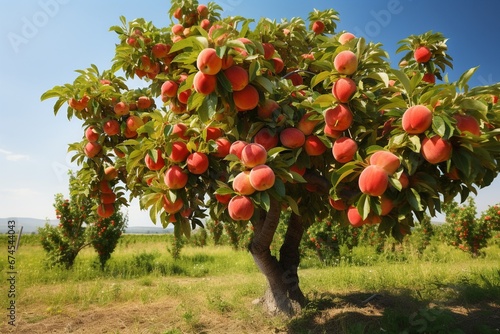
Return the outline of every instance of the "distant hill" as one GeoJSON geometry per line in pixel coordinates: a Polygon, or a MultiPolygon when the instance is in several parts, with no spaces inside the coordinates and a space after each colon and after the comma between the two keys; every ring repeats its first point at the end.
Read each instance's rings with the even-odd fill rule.
{"type": "MultiPolygon", "coordinates": [[[[17,217],[15,218],[0,218],[0,234],[7,233],[8,229],[8,224],[7,224],[9,220],[15,220],[16,224],[16,233],[18,232],[21,226],[23,226],[23,234],[28,234],[37,233],[39,227],[43,227],[47,221],[45,219],[41,219],[21,217],[17,217]]],[[[127,228],[125,233],[136,234],[161,234],[172,233],[173,229],[171,228],[163,229],[165,228],[154,226],[131,226],[127,228]]],[[[59,220],[48,220],[49,224],[55,226],[59,224],[59,220]]]]}

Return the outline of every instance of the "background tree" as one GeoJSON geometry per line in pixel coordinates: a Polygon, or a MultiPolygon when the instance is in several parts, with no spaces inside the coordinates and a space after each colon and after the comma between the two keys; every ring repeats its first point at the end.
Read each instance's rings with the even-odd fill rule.
{"type": "Polygon", "coordinates": [[[110,257],[116,246],[119,238],[125,229],[127,220],[125,216],[119,211],[113,213],[110,217],[106,218],[99,217],[95,212],[96,205],[94,201],[81,193],[82,183],[70,173],[70,199],[64,199],[63,194],[56,194],[54,206],[56,211],[56,216],[60,223],[56,226],[47,224],[39,230],[42,245],[48,256],[48,262],[52,265],[63,265],[68,269],[73,266],[75,260],[79,252],[84,248],[88,246],[93,246],[98,255],[101,268],[104,268],[106,262],[110,257]]]}
{"type": "MultiPolygon", "coordinates": [[[[175,234],[189,236],[192,228],[203,223],[204,218],[245,226],[250,221],[254,231],[249,250],[270,285],[264,303],[269,311],[294,314],[307,300],[299,287],[297,271],[300,259],[299,244],[305,230],[311,225],[326,218],[359,227],[367,223],[379,225],[378,231],[401,239],[427,212],[433,215],[441,210],[441,203],[451,201],[458,193],[463,197],[490,184],[498,172],[498,106],[491,97],[499,95],[499,85],[470,88],[467,82],[476,69],[467,70],[457,82],[436,83],[451,64],[444,36],[435,32],[411,37],[401,42],[398,52],[405,52],[399,69],[391,69],[387,54],[380,45],[344,32],[335,33],[338,14],[334,9],[310,12],[307,23],[302,17],[278,22],[264,18],[256,21],[239,16],[222,18],[218,4],[203,5],[194,0],[173,0],[169,13],[173,21],[168,28],[159,28],[141,18],[129,21],[122,17],[122,25],[110,27],[119,37],[111,69],[101,72],[94,66],[82,71],[73,83],[55,87],[43,94],[42,99],[57,98],[54,109],[56,113],[66,102],[68,117],[81,119],[87,135],[81,142],[70,145],[81,168],[77,176],[89,186],[85,193],[91,197],[101,197],[106,168],[115,168],[117,175],[106,183],[116,194],[116,205],[128,203],[120,187],[127,188],[131,197],[139,197],[141,207],[149,210],[152,221],[167,225],[173,222],[175,234]],[[284,240],[277,254],[270,249],[283,210],[290,210],[284,240]],[[143,79],[144,88],[131,89],[127,86],[127,79],[143,79]],[[126,78],[115,75],[120,70],[126,78]]],[[[100,214],[108,215],[116,206],[102,205],[100,214]]]]}

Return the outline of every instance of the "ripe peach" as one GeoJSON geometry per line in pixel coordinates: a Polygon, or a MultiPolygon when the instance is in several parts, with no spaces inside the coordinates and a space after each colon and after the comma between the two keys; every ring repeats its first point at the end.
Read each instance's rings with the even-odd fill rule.
{"type": "Polygon", "coordinates": [[[270,43],[262,43],[262,44],[264,51],[264,59],[268,60],[272,58],[275,52],[275,47],[270,43]]]}
{"type": "Polygon", "coordinates": [[[172,202],[166,195],[163,195],[163,201],[164,199],[163,207],[165,211],[166,212],[170,214],[174,214],[178,212],[183,208],[184,204],[182,199],[181,198],[177,198],[176,200],[172,202]]]}
{"type": "Polygon", "coordinates": [[[342,135],[343,131],[335,130],[328,126],[328,124],[325,124],[324,128],[323,132],[324,131],[325,136],[335,139],[340,138],[342,135]]]}
{"type": "Polygon", "coordinates": [[[234,191],[240,194],[241,195],[249,195],[253,194],[256,190],[253,186],[250,181],[250,171],[243,171],[239,173],[238,173],[233,180],[232,186],[234,191]]]}
{"type": "Polygon", "coordinates": [[[141,117],[134,115],[130,115],[126,120],[126,124],[127,128],[131,131],[135,131],[143,125],[144,125],[144,123],[141,117]]]}
{"type": "Polygon", "coordinates": [[[137,131],[133,131],[131,130],[127,127],[125,127],[125,129],[123,131],[123,135],[124,137],[129,139],[136,138],[138,135],[137,131]]]}
{"type": "Polygon", "coordinates": [[[118,176],[118,170],[113,166],[109,166],[104,169],[104,179],[108,181],[110,181],[117,178],[118,176]]]}
{"type": "Polygon", "coordinates": [[[414,56],[415,60],[419,63],[425,63],[429,61],[431,59],[432,55],[432,54],[429,48],[425,46],[421,46],[417,48],[416,48],[414,52],[414,56]]]}
{"type": "Polygon", "coordinates": [[[185,187],[188,181],[188,174],[186,174],[182,168],[176,165],[172,166],[166,170],[164,177],[164,181],[168,188],[173,189],[180,189],[185,187]]]}
{"type": "Polygon", "coordinates": [[[217,147],[217,152],[213,153],[213,156],[220,158],[224,158],[229,154],[230,148],[232,143],[226,138],[219,138],[215,140],[217,147]]]}
{"type": "Polygon", "coordinates": [[[362,216],[359,213],[359,212],[355,206],[350,206],[347,210],[347,216],[350,224],[354,227],[360,227],[367,223],[368,221],[367,219],[363,220],[362,216]]]}
{"type": "Polygon", "coordinates": [[[154,158],[148,153],[145,157],[145,163],[148,169],[153,170],[155,171],[160,170],[164,167],[165,163],[162,154],[161,150],[157,149],[156,148],[157,158],[155,162],[154,158]]]}
{"type": "Polygon", "coordinates": [[[369,161],[370,165],[375,165],[380,167],[385,170],[389,174],[393,174],[400,166],[400,161],[398,157],[394,154],[392,152],[386,151],[381,150],[374,153],[370,156],[369,161]]]}
{"type": "Polygon", "coordinates": [[[422,78],[422,81],[433,84],[436,82],[436,76],[432,73],[425,73],[422,78]]]}
{"type": "Polygon", "coordinates": [[[186,133],[188,129],[188,128],[185,124],[181,123],[178,123],[174,125],[172,130],[172,134],[177,137],[184,140],[188,140],[190,138],[186,133]]]}
{"type": "Polygon", "coordinates": [[[305,136],[303,132],[296,128],[286,128],[280,132],[280,138],[281,144],[285,147],[293,149],[298,148],[303,146],[305,142],[305,136]]]}
{"type": "Polygon", "coordinates": [[[460,131],[461,135],[465,135],[465,131],[476,136],[480,136],[481,134],[481,129],[479,123],[476,118],[470,115],[463,115],[457,114],[453,116],[456,121],[457,121],[456,126],[459,131],[460,131]]]}
{"type": "Polygon", "coordinates": [[[171,29],[172,34],[176,36],[179,36],[183,34],[184,28],[182,24],[174,24],[171,29]]]}
{"type": "Polygon", "coordinates": [[[89,142],[85,145],[84,150],[84,152],[87,157],[92,158],[96,156],[101,150],[102,146],[97,142],[89,142]]]}
{"type": "Polygon", "coordinates": [[[306,168],[304,167],[299,167],[299,166],[295,164],[291,166],[290,167],[290,171],[296,172],[297,173],[302,176],[305,174],[306,168]]]}
{"type": "Polygon", "coordinates": [[[381,214],[379,215],[383,216],[387,215],[391,212],[394,207],[394,204],[392,200],[385,196],[381,196],[380,201],[381,199],[381,214]]]}
{"type": "Polygon", "coordinates": [[[233,92],[240,91],[246,87],[248,85],[249,81],[249,76],[247,70],[240,66],[235,65],[230,67],[223,71],[224,74],[231,84],[232,90],[233,92]]]}
{"type": "Polygon", "coordinates": [[[329,204],[335,209],[339,211],[342,211],[347,209],[348,207],[345,201],[341,199],[334,200],[334,199],[330,197],[329,200],[329,204]]]}
{"type": "Polygon", "coordinates": [[[129,105],[126,103],[122,101],[123,102],[118,102],[114,107],[114,111],[116,115],[121,116],[127,115],[129,112],[129,105]]]}
{"type": "Polygon", "coordinates": [[[192,93],[192,90],[190,89],[186,89],[179,92],[178,93],[177,97],[179,101],[179,102],[183,104],[187,104],[188,102],[188,100],[192,93]]]}
{"type": "Polygon", "coordinates": [[[326,145],[316,136],[314,135],[310,135],[306,137],[304,145],[304,149],[306,153],[310,156],[318,156],[323,154],[327,149],[326,145]]]}
{"type": "Polygon", "coordinates": [[[347,32],[342,34],[341,34],[338,39],[341,45],[344,45],[351,40],[355,38],[356,38],[354,34],[347,32]]]}
{"type": "Polygon", "coordinates": [[[274,71],[275,74],[278,74],[282,72],[284,68],[284,63],[282,59],[277,57],[275,57],[271,59],[272,63],[273,63],[274,71]]]}
{"type": "Polygon", "coordinates": [[[208,95],[215,91],[217,84],[217,79],[215,75],[211,75],[205,74],[200,71],[195,74],[193,82],[194,89],[199,93],[206,95],[208,95]]]}
{"type": "Polygon", "coordinates": [[[262,145],[268,151],[273,148],[277,146],[279,141],[279,137],[277,133],[273,131],[268,128],[263,128],[257,132],[253,139],[254,142],[262,145]]]}
{"type": "Polygon", "coordinates": [[[269,166],[265,165],[258,165],[251,169],[249,176],[249,180],[253,188],[258,191],[264,191],[274,186],[275,180],[275,174],[273,170],[269,166]]]}
{"type": "Polygon", "coordinates": [[[367,194],[371,196],[379,196],[383,194],[386,190],[389,184],[389,178],[387,172],[383,169],[375,165],[370,165],[365,168],[361,173],[359,177],[358,184],[360,189],[362,193],[367,194]]]}
{"type": "Polygon", "coordinates": [[[152,46],[152,53],[154,57],[159,59],[167,57],[170,51],[171,47],[172,46],[162,43],[158,43],[152,46]]]}
{"type": "Polygon", "coordinates": [[[309,113],[304,114],[297,124],[297,128],[304,133],[305,136],[312,134],[316,125],[322,120],[318,119],[312,119],[312,117],[317,115],[317,114],[313,112],[309,112],[309,113]]]}
{"type": "Polygon", "coordinates": [[[209,10],[207,6],[203,4],[199,4],[201,5],[198,5],[197,10],[199,17],[204,18],[206,18],[208,15],[209,14],[209,10]]]}
{"type": "Polygon", "coordinates": [[[407,188],[409,185],[409,178],[408,174],[403,172],[400,176],[399,178],[399,182],[401,183],[403,189],[407,188]]]}
{"type": "Polygon", "coordinates": [[[338,104],[335,108],[330,108],[325,111],[324,115],[326,124],[333,130],[339,131],[343,131],[348,129],[352,123],[353,119],[353,115],[347,105],[342,104],[338,104]]]}
{"type": "Polygon", "coordinates": [[[199,175],[202,174],[208,169],[209,165],[209,160],[206,154],[201,152],[193,152],[187,157],[186,161],[188,170],[193,174],[199,175]]]}
{"type": "Polygon", "coordinates": [[[234,65],[234,60],[232,56],[227,54],[223,56],[222,61],[222,65],[221,69],[224,70],[228,69],[229,68],[234,65]]]}
{"type": "Polygon", "coordinates": [[[348,50],[345,50],[340,52],[335,56],[334,61],[334,66],[337,71],[341,74],[350,75],[354,74],[356,72],[358,65],[358,61],[357,56],[353,52],[348,50]]]}
{"type": "Polygon", "coordinates": [[[298,73],[296,72],[292,72],[294,73],[288,73],[285,78],[291,80],[293,86],[298,86],[303,84],[303,80],[302,76],[298,73]]]}
{"type": "Polygon", "coordinates": [[[202,50],[199,54],[197,58],[197,67],[199,70],[201,72],[208,75],[214,75],[218,73],[221,69],[222,65],[222,59],[217,55],[217,51],[212,48],[207,48],[202,50]]]}
{"type": "Polygon", "coordinates": [[[342,77],[343,78],[340,78],[333,84],[332,91],[333,96],[340,102],[343,103],[347,103],[351,98],[353,96],[357,89],[356,83],[351,79],[342,77]]]}
{"type": "Polygon", "coordinates": [[[323,33],[325,29],[325,25],[322,21],[318,20],[316,20],[312,25],[312,30],[316,35],[321,34],[323,33]]]}
{"type": "Polygon", "coordinates": [[[229,201],[228,206],[228,212],[231,218],[236,221],[243,220],[249,220],[253,216],[254,212],[254,205],[250,198],[246,196],[235,196],[229,201]]]}
{"type": "Polygon", "coordinates": [[[214,140],[221,137],[223,133],[221,129],[217,127],[216,127],[211,126],[206,128],[206,141],[213,140],[214,140]]]}
{"type": "Polygon", "coordinates": [[[272,114],[275,110],[279,109],[279,104],[274,100],[267,98],[264,102],[258,105],[257,113],[258,117],[262,119],[266,119],[271,118],[272,114]]]}
{"type": "Polygon", "coordinates": [[[245,145],[241,151],[241,163],[248,168],[252,168],[258,165],[264,164],[267,160],[267,152],[265,148],[261,145],[257,143],[250,143],[245,145]]]}
{"type": "Polygon", "coordinates": [[[233,94],[233,99],[235,104],[239,111],[244,111],[251,110],[257,107],[259,100],[259,92],[253,85],[248,85],[240,91],[235,91],[233,94]]]}
{"type": "Polygon", "coordinates": [[[111,204],[115,203],[116,199],[116,194],[112,193],[102,193],[98,196],[100,197],[100,203],[103,204],[111,204]]]}
{"type": "Polygon", "coordinates": [[[113,191],[110,186],[108,181],[104,180],[101,180],[98,184],[98,188],[101,193],[113,193],[113,191]]]}
{"type": "Polygon", "coordinates": [[[125,157],[125,153],[121,150],[115,147],[113,150],[114,150],[115,155],[119,158],[123,158],[125,157]]]}
{"type": "Polygon", "coordinates": [[[99,138],[99,133],[96,132],[94,126],[89,126],[85,131],[85,135],[86,139],[90,142],[96,142],[99,138]]]}
{"type": "Polygon", "coordinates": [[[114,205],[112,204],[100,204],[97,208],[97,215],[102,218],[108,218],[114,214],[115,210],[114,205]]]}
{"type": "Polygon", "coordinates": [[[239,140],[234,142],[233,142],[230,147],[229,154],[230,154],[237,156],[241,161],[242,151],[243,149],[248,143],[244,141],[239,140]]]}
{"type": "Polygon", "coordinates": [[[231,194],[215,194],[215,197],[219,203],[224,204],[228,204],[232,196],[231,194]]]}
{"type": "Polygon", "coordinates": [[[451,159],[452,147],[449,141],[443,138],[438,135],[434,135],[433,137],[429,138],[426,137],[422,142],[421,149],[421,153],[425,160],[432,164],[436,164],[451,159]]]}
{"type": "Polygon", "coordinates": [[[420,105],[416,105],[407,109],[404,113],[402,117],[402,126],[405,131],[410,134],[419,134],[425,131],[431,126],[432,122],[432,113],[426,106],[420,105]]]}
{"type": "Polygon", "coordinates": [[[357,143],[352,139],[348,137],[343,137],[336,139],[334,143],[333,142],[332,153],[336,160],[341,163],[346,163],[352,161],[354,158],[354,156],[358,149],[357,143]]]}
{"type": "Polygon", "coordinates": [[[137,105],[138,109],[146,109],[150,108],[152,104],[152,101],[149,97],[145,96],[140,96],[137,101],[137,105]]]}
{"type": "Polygon", "coordinates": [[[186,143],[185,143],[181,141],[177,141],[172,143],[172,149],[170,154],[169,157],[170,160],[177,163],[184,162],[190,153],[187,147],[186,143]]]}
{"type": "Polygon", "coordinates": [[[161,87],[161,98],[163,102],[167,102],[168,98],[172,98],[176,96],[177,95],[178,85],[175,81],[171,80],[168,80],[163,83],[161,87]]]}

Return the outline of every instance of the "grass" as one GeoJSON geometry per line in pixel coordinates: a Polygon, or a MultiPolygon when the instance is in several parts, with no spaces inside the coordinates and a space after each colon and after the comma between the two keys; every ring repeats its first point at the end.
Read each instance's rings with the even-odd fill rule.
{"type": "MultiPolygon", "coordinates": [[[[104,271],[99,270],[94,253],[88,249],[81,253],[72,269],[47,268],[44,263],[44,253],[40,245],[30,236],[24,240],[16,256],[18,297],[16,301],[21,315],[20,323],[30,331],[37,326],[48,323],[54,326],[60,321],[86,313],[110,317],[108,326],[116,326],[117,319],[127,324],[110,332],[123,333],[138,333],[144,330],[150,333],[205,333],[213,332],[238,333],[329,333],[333,328],[337,333],[420,332],[439,333],[443,326],[467,332],[466,316],[483,317],[492,321],[478,321],[472,332],[494,333],[495,323],[500,297],[500,249],[497,245],[488,248],[484,257],[474,259],[464,253],[441,244],[433,244],[421,257],[411,253],[394,256],[376,253],[368,247],[361,247],[354,252],[351,259],[332,267],[325,266],[312,257],[305,257],[299,272],[302,288],[311,302],[301,315],[291,320],[278,317],[268,318],[252,302],[262,296],[267,285],[248,252],[232,250],[229,246],[183,247],[180,260],[174,260],[167,250],[168,236],[135,236],[125,235],[104,271]]],[[[0,269],[5,273],[6,261],[1,258],[0,269]]],[[[5,240],[0,239],[0,247],[6,250],[5,240]]],[[[103,331],[102,327],[96,327],[94,333],[103,331]]]]}

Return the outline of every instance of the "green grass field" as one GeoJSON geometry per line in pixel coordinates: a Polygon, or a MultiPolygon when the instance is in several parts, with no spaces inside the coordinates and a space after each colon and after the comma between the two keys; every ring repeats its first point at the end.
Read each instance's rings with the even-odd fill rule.
{"type": "MultiPolygon", "coordinates": [[[[78,256],[75,266],[70,270],[59,268],[48,268],[44,263],[45,255],[35,236],[24,236],[16,256],[16,327],[9,326],[5,316],[0,328],[1,333],[301,333],[496,333],[500,330],[500,247],[492,246],[485,250],[485,256],[473,259],[465,253],[434,242],[421,257],[415,255],[395,256],[387,253],[377,254],[369,247],[359,247],[354,250],[349,264],[342,262],[336,266],[324,266],[313,256],[305,256],[299,271],[302,288],[311,301],[302,314],[292,319],[266,316],[256,301],[265,291],[266,283],[247,252],[232,250],[229,246],[183,247],[180,260],[174,260],[168,251],[170,235],[125,235],[104,271],[99,270],[94,252],[86,249],[78,256]]],[[[7,240],[2,236],[0,247],[5,255],[0,262],[4,281],[7,277],[7,240]]],[[[8,299],[1,306],[7,316],[8,299]]],[[[7,285],[5,290],[2,295],[7,296],[7,285]]]]}

